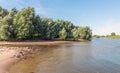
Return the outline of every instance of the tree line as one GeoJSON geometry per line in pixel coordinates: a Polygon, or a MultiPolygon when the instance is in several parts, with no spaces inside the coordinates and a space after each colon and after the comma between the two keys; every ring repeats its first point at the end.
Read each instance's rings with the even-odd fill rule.
{"type": "Polygon", "coordinates": [[[93,38],[120,38],[120,35],[116,35],[116,33],[114,32],[110,33],[112,34],[106,35],[93,35],[93,38]]]}
{"type": "Polygon", "coordinates": [[[69,21],[59,20],[60,19],[56,20],[50,18],[46,18],[40,17],[41,16],[35,14],[35,12],[34,8],[30,7],[22,8],[22,9],[18,11],[16,8],[12,8],[11,10],[3,9],[5,8],[0,7],[0,40],[13,40],[26,39],[30,40],[28,39],[32,39],[49,40],[76,40],[80,39],[91,40],[92,36],[92,30],[88,27],[87,26],[83,27],[72,25],[74,24],[69,21]]]}

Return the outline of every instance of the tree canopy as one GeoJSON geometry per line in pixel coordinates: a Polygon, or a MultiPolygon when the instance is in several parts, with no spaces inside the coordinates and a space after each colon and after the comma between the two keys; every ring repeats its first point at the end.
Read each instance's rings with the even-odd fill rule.
{"type": "Polygon", "coordinates": [[[1,32],[0,36],[0,40],[8,40],[15,39],[13,40],[22,39],[32,39],[49,40],[56,40],[54,39],[61,40],[76,40],[80,39],[91,40],[92,36],[92,31],[89,27],[85,26],[86,27],[75,26],[72,22],[63,20],[56,20],[49,18],[44,18],[40,16],[35,14],[34,8],[30,7],[22,8],[22,9],[17,11],[17,9],[16,8],[12,8],[9,12],[7,9],[2,9],[4,8],[0,7],[0,34],[1,32]]]}
{"type": "Polygon", "coordinates": [[[117,33],[113,32],[112,31],[111,36],[116,36],[116,34],[117,33]]]}

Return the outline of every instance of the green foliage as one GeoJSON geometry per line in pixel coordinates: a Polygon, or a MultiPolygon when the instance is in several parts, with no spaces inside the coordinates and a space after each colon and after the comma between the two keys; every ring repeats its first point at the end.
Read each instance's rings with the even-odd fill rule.
{"type": "Polygon", "coordinates": [[[2,24],[0,28],[0,34],[1,32],[0,37],[0,39],[3,40],[8,40],[11,34],[10,35],[9,29],[9,25],[7,21],[10,19],[8,17],[4,17],[6,18],[3,18],[1,24],[2,24]]]}
{"type": "Polygon", "coordinates": [[[34,8],[29,7],[21,9],[22,10],[17,11],[17,10],[18,9],[14,8],[9,11],[6,11],[8,10],[2,8],[1,6],[0,9],[0,38],[2,40],[9,40],[13,38],[16,39],[42,39],[53,40],[57,39],[64,40],[77,40],[81,39],[90,40],[92,37],[92,32],[90,28],[88,27],[80,27],[73,25],[74,24],[69,21],[59,20],[54,20],[50,18],[42,18],[38,15],[35,15],[35,13],[34,8]]]}
{"type": "Polygon", "coordinates": [[[92,32],[90,28],[88,27],[82,27],[84,28],[79,29],[80,35],[80,39],[91,40],[92,36],[92,32]]]}
{"type": "Polygon", "coordinates": [[[83,39],[87,40],[91,40],[92,36],[92,32],[90,28],[88,27],[75,27],[72,31],[73,36],[74,40],[83,39]]]}
{"type": "Polygon", "coordinates": [[[120,38],[120,35],[116,35],[116,34],[117,33],[113,32],[109,35],[94,35],[93,38],[110,38],[111,39],[120,38]]]}
{"type": "Polygon", "coordinates": [[[8,15],[7,15],[3,18],[1,20],[0,33],[1,33],[0,38],[2,40],[8,40],[12,38],[13,38],[14,34],[14,30],[13,21],[15,13],[14,15],[12,11],[13,10],[11,10],[8,15]]]}
{"type": "Polygon", "coordinates": [[[14,19],[14,24],[15,28],[16,38],[20,39],[23,38],[28,38],[32,37],[32,35],[34,31],[33,21],[34,19],[34,8],[28,7],[26,8],[24,8],[19,11],[16,15],[14,19]]]}
{"type": "Polygon", "coordinates": [[[1,6],[0,9],[0,17],[3,18],[7,15],[8,15],[9,12],[5,9],[4,10],[1,6]]]}
{"type": "Polygon", "coordinates": [[[73,28],[75,29],[72,29],[72,35],[74,40],[78,40],[80,37],[80,35],[77,28],[73,28]]]}
{"type": "Polygon", "coordinates": [[[41,18],[38,16],[37,15],[34,19],[34,24],[33,22],[34,28],[34,35],[32,35],[36,38],[43,37],[41,36],[42,32],[41,34],[42,29],[41,18]]]}
{"type": "MultiPolygon", "coordinates": [[[[93,38],[99,38],[102,37],[98,35],[94,35],[93,38]]],[[[103,37],[104,37],[104,36],[103,35],[103,37]]]]}
{"type": "Polygon", "coordinates": [[[113,32],[112,31],[111,36],[116,36],[116,34],[117,33],[113,32]]]}
{"type": "Polygon", "coordinates": [[[59,33],[59,38],[62,40],[66,40],[67,34],[66,29],[64,27],[59,33]]]}

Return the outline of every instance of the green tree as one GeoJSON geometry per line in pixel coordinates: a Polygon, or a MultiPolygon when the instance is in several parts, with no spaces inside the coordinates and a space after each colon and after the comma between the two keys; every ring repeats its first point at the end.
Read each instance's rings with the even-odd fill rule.
{"type": "MultiPolygon", "coordinates": [[[[34,8],[29,7],[21,9],[22,10],[17,11],[16,8],[11,9],[8,13],[8,10],[4,9],[1,6],[0,8],[0,38],[3,40],[10,40],[11,38],[20,39],[31,39],[35,38],[40,39],[47,39],[52,40],[56,39],[67,40],[73,39],[76,40],[80,39],[91,40],[92,36],[92,30],[88,27],[80,27],[73,25],[74,24],[69,21],[59,20],[54,20],[50,18],[43,18],[39,16],[40,15],[35,16],[34,8]]],[[[116,34],[111,34],[114,35],[116,34]]]]}
{"type": "Polygon", "coordinates": [[[7,39],[7,36],[5,38],[3,34],[4,34],[4,31],[7,26],[4,25],[5,24],[4,22],[6,22],[7,17],[6,16],[8,15],[9,12],[6,9],[4,9],[2,7],[0,7],[0,32],[1,34],[0,34],[0,39],[3,39],[6,38],[7,39]],[[6,17],[6,18],[5,18],[6,17]],[[3,38],[4,37],[4,38],[3,38]]]}
{"type": "Polygon", "coordinates": [[[59,38],[62,40],[66,40],[67,34],[66,29],[64,27],[59,33],[59,38]]]}
{"type": "Polygon", "coordinates": [[[1,7],[0,8],[0,17],[3,18],[7,15],[9,14],[8,10],[4,9],[1,7]]]}
{"type": "Polygon", "coordinates": [[[3,40],[7,40],[11,39],[13,35],[12,34],[14,30],[13,23],[13,16],[11,15],[11,11],[9,14],[2,19],[1,24],[0,31],[1,35],[0,33],[0,38],[3,40]]]}
{"type": "Polygon", "coordinates": [[[34,24],[33,26],[34,17],[35,13],[34,15],[34,8],[28,7],[26,8],[24,8],[19,11],[16,15],[14,19],[15,31],[16,29],[15,34],[16,32],[16,38],[20,39],[25,38],[31,38],[34,32],[34,24]]]}
{"type": "Polygon", "coordinates": [[[116,34],[117,33],[113,32],[112,31],[111,36],[116,36],[116,34]]]}
{"type": "Polygon", "coordinates": [[[79,37],[79,33],[77,29],[78,28],[74,28],[72,31],[72,36],[74,40],[78,40],[80,36],[79,37]]]}
{"type": "Polygon", "coordinates": [[[54,36],[52,36],[54,31],[53,29],[54,23],[52,19],[50,18],[46,18],[47,23],[46,34],[46,39],[53,39],[54,36]]]}
{"type": "MultiPolygon", "coordinates": [[[[93,38],[100,38],[102,36],[97,35],[93,35],[93,38]]],[[[103,37],[105,37],[104,35],[103,37]]]]}
{"type": "Polygon", "coordinates": [[[34,38],[38,38],[42,37],[42,32],[41,34],[42,28],[41,20],[40,16],[36,15],[38,16],[35,16],[33,26],[34,24],[34,38]]]}
{"type": "Polygon", "coordinates": [[[92,31],[89,27],[85,26],[87,27],[78,28],[80,35],[80,39],[91,40],[92,36],[92,31]]]}

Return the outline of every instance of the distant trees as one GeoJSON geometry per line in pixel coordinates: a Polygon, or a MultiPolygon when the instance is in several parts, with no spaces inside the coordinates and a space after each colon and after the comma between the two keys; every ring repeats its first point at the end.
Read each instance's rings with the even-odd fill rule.
{"type": "MultiPolygon", "coordinates": [[[[91,37],[96,38],[100,38],[102,37],[98,35],[94,35],[91,37]]],[[[104,37],[105,37],[105,36],[104,35],[104,37]]]]}
{"type": "Polygon", "coordinates": [[[76,40],[80,39],[91,40],[92,36],[92,30],[88,27],[81,27],[73,25],[74,24],[69,21],[59,20],[54,20],[50,18],[42,18],[38,15],[35,15],[35,13],[34,8],[28,7],[22,9],[18,11],[14,8],[9,11],[6,11],[8,10],[2,8],[1,6],[0,9],[0,34],[1,32],[0,36],[0,40],[7,40],[16,39],[14,40],[21,39],[42,39],[53,40],[57,39],[62,40],[76,40]]]}
{"type": "Polygon", "coordinates": [[[113,32],[112,31],[111,36],[116,36],[116,34],[117,33],[113,32]]]}
{"type": "Polygon", "coordinates": [[[120,35],[116,35],[116,33],[114,32],[110,33],[112,34],[106,35],[93,35],[93,38],[113,38],[111,39],[116,38],[120,38],[120,35]]]}

